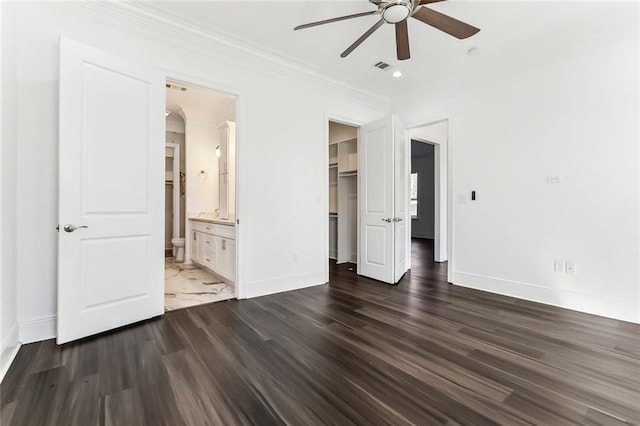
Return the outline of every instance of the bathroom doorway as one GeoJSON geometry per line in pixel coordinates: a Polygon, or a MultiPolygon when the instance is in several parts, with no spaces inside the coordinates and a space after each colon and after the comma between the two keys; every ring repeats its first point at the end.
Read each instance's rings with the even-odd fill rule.
{"type": "Polygon", "coordinates": [[[165,311],[186,308],[207,303],[219,302],[237,297],[236,278],[236,157],[236,96],[224,93],[167,80],[166,87],[165,187],[165,235],[164,242],[165,264],[165,311]]]}

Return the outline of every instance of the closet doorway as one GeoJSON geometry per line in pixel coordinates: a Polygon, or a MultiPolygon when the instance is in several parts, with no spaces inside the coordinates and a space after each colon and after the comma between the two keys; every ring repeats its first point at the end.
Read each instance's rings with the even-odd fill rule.
{"type": "Polygon", "coordinates": [[[357,268],[358,256],[358,127],[330,120],[328,124],[329,158],[329,257],[331,264],[342,265],[346,269],[355,272],[357,268]]]}

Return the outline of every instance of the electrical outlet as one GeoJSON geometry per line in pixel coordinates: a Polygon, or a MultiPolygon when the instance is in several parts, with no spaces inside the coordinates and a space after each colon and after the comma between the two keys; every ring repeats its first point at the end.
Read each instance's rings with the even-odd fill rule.
{"type": "Polygon", "coordinates": [[[564,272],[565,268],[564,262],[560,260],[555,260],[554,263],[554,272],[558,273],[560,272],[564,272]]]}
{"type": "Polygon", "coordinates": [[[568,274],[575,275],[576,273],[576,265],[572,262],[565,262],[565,273],[568,274]]]}

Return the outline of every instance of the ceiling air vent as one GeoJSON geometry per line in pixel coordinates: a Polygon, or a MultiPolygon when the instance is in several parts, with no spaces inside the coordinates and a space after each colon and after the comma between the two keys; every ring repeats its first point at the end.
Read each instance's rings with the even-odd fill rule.
{"type": "Polygon", "coordinates": [[[373,66],[380,69],[383,70],[391,66],[389,64],[382,61],[379,61],[373,66]]]}

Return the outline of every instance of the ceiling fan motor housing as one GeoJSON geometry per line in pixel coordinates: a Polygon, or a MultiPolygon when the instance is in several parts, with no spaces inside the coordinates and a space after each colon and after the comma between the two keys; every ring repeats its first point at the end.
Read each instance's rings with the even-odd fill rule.
{"type": "Polygon", "coordinates": [[[401,22],[407,19],[412,13],[414,9],[414,0],[397,0],[395,1],[391,1],[385,4],[382,8],[381,16],[385,23],[394,24],[401,22]]]}

